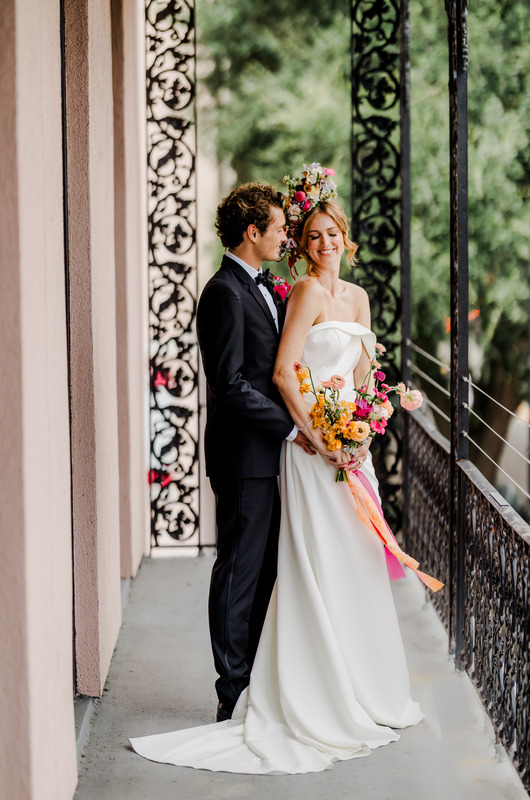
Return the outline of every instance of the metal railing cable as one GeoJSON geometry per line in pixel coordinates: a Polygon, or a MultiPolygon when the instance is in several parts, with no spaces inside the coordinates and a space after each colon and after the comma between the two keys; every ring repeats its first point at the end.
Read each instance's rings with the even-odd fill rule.
{"type": "Polygon", "coordinates": [[[444,419],[449,423],[451,422],[450,417],[424,395],[423,397],[424,401],[430,408],[444,419]]]}
{"type": "Polygon", "coordinates": [[[468,377],[463,377],[462,380],[466,382],[471,386],[489,399],[502,409],[513,417],[520,422],[526,425],[530,430],[530,423],[526,423],[521,417],[506,407],[501,403],[482,389],[477,385],[468,377]]]}
{"type": "MultiPolygon", "coordinates": [[[[502,436],[465,402],[464,407],[470,413],[528,465],[530,466],[530,459],[502,436]]],[[[530,500],[530,494],[487,453],[468,433],[464,433],[469,442],[473,444],[489,461],[519,489],[526,498],[530,500]]],[[[530,424],[505,406],[472,381],[471,376],[463,378],[472,388],[483,395],[516,420],[530,428],[530,424]]],[[[447,397],[452,396],[449,391],[408,359],[406,364],[412,372],[441,392],[447,397]]],[[[405,343],[416,353],[445,370],[450,371],[450,367],[420,347],[408,338],[405,343]]],[[[424,395],[424,402],[437,414],[449,423],[451,423],[450,417],[424,395]]]]}
{"type": "MultiPolygon", "coordinates": [[[[527,457],[522,453],[501,435],[471,408],[468,404],[464,403],[464,407],[468,409],[468,411],[484,425],[507,446],[530,466],[530,458],[527,457]]],[[[519,417],[516,418],[520,419],[519,417]]]]}
{"type": "Polygon", "coordinates": [[[448,372],[450,372],[450,366],[446,364],[439,360],[417,345],[411,340],[407,338],[406,343],[411,349],[418,353],[430,361],[438,365],[443,368],[448,372]]]}
{"type": "Polygon", "coordinates": [[[406,365],[409,366],[413,372],[417,374],[440,391],[449,398],[451,396],[449,391],[444,387],[425,373],[425,372],[408,360],[406,365]]]}
{"type": "Polygon", "coordinates": [[[500,470],[521,492],[529,501],[530,499],[530,493],[526,490],[497,463],[486,451],[482,449],[478,443],[471,438],[467,432],[463,432],[463,434],[469,441],[471,443],[486,456],[486,458],[500,470]]]}

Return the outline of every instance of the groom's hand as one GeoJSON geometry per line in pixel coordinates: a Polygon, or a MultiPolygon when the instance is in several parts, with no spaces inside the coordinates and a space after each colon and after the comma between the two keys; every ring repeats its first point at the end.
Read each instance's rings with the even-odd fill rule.
{"type": "Polygon", "coordinates": [[[312,445],[306,437],[302,431],[298,431],[297,435],[293,441],[297,444],[307,453],[311,455],[315,455],[316,451],[312,445]]]}

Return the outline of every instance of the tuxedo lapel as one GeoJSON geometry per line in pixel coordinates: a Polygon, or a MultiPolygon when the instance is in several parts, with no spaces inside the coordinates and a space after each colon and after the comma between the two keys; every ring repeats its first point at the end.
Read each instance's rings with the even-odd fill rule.
{"type": "MultiPolygon", "coordinates": [[[[222,269],[227,269],[231,271],[236,275],[240,282],[244,284],[267,318],[274,332],[279,335],[275,322],[268,305],[264,297],[253,278],[236,262],[232,258],[224,257],[221,266],[222,269]]],[[[278,309],[279,327],[281,326],[280,318],[280,312],[278,309]]]]}

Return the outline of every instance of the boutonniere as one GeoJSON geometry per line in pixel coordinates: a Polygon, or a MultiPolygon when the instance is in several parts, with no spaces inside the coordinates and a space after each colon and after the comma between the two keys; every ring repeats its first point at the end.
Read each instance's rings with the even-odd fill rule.
{"type": "Polygon", "coordinates": [[[289,293],[291,286],[285,279],[280,276],[276,276],[271,273],[270,276],[272,287],[274,292],[279,296],[281,300],[285,300],[285,299],[289,293]]]}

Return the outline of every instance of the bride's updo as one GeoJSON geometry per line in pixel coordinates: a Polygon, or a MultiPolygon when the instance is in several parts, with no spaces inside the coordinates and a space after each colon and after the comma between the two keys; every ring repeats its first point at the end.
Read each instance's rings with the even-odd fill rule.
{"type": "Polygon", "coordinates": [[[342,233],[345,247],[347,253],[346,260],[349,265],[354,265],[356,261],[355,255],[358,249],[358,245],[348,238],[348,220],[344,211],[336,201],[332,200],[327,200],[320,203],[309,213],[304,221],[302,232],[298,249],[299,254],[306,260],[306,273],[311,276],[315,276],[318,272],[318,270],[310,259],[307,252],[308,235],[312,222],[318,214],[326,214],[332,218],[342,233]]]}

